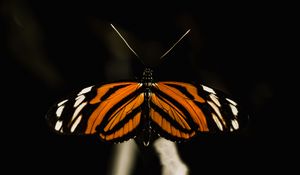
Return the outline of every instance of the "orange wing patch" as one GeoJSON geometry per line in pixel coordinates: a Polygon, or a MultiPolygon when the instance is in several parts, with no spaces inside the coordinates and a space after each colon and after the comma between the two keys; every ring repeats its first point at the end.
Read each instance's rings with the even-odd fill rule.
{"type": "Polygon", "coordinates": [[[107,140],[112,140],[120,138],[128,134],[134,130],[140,124],[141,116],[141,111],[140,107],[144,101],[144,93],[134,93],[142,86],[138,83],[130,83],[113,83],[102,86],[97,90],[97,95],[89,102],[92,104],[99,103],[98,107],[95,109],[89,118],[85,132],[87,134],[92,134],[98,132],[96,128],[103,124],[103,130],[99,134],[102,139],[107,140]],[[126,117],[130,115],[135,110],[134,116],[129,119],[125,120],[126,117]],[[125,87],[115,88],[119,86],[123,86],[125,87]]]}
{"type": "Polygon", "coordinates": [[[160,103],[161,108],[163,108],[167,111],[168,111],[169,116],[175,119],[176,123],[180,124],[181,126],[184,122],[181,121],[186,121],[185,117],[186,113],[197,125],[199,131],[209,131],[205,115],[204,114],[200,108],[195,104],[195,101],[202,103],[206,102],[205,101],[197,92],[197,88],[191,84],[187,83],[177,82],[158,82],[156,86],[155,87],[166,97],[160,97],[160,100],[158,100],[154,97],[152,101],[154,104],[159,105],[158,102],[160,103]],[[172,99],[177,102],[180,106],[186,110],[186,111],[184,115],[182,115],[184,112],[176,106],[175,105],[175,104],[170,101],[172,99]],[[163,101],[165,101],[166,105],[163,101]]]}
{"type": "Polygon", "coordinates": [[[189,139],[195,135],[195,132],[191,130],[191,128],[185,119],[185,118],[176,108],[172,108],[170,105],[163,101],[158,99],[154,93],[151,98],[153,103],[154,103],[172,118],[172,121],[175,121],[181,127],[176,127],[169,122],[165,117],[163,117],[161,113],[155,110],[155,108],[150,108],[150,114],[149,114],[152,120],[163,130],[174,137],[177,138],[189,139]]]}
{"type": "Polygon", "coordinates": [[[102,121],[104,117],[111,107],[115,105],[119,102],[129,94],[138,89],[141,86],[137,83],[112,83],[100,87],[97,91],[97,95],[90,101],[91,104],[100,103],[99,105],[94,111],[89,118],[87,127],[85,133],[88,134],[92,134],[96,132],[96,128],[102,121]],[[117,90],[106,99],[103,102],[102,99],[108,91],[108,90],[120,85],[128,85],[123,88],[121,88],[117,90]]]}
{"type": "Polygon", "coordinates": [[[106,135],[101,133],[99,134],[102,139],[109,141],[120,138],[126,135],[131,132],[140,124],[141,116],[141,112],[139,112],[132,118],[134,119],[130,119],[123,127],[116,131],[111,134],[106,135]]]}

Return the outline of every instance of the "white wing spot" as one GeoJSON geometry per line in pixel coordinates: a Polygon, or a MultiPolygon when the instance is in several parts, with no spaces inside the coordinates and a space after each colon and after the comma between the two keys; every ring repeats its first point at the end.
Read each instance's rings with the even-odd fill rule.
{"type": "Polygon", "coordinates": [[[64,100],[58,103],[57,106],[61,106],[62,105],[68,101],[68,99],[64,100]]]}
{"type": "Polygon", "coordinates": [[[230,99],[226,98],[227,101],[231,103],[231,104],[236,106],[237,104],[237,103],[230,99]]]}
{"type": "Polygon", "coordinates": [[[143,83],[138,83],[139,88],[140,87],[143,86],[143,83]]]}
{"type": "Polygon", "coordinates": [[[212,102],[211,101],[207,101],[208,104],[212,107],[219,117],[221,117],[221,114],[219,108],[212,102]]]}
{"type": "Polygon", "coordinates": [[[72,117],[71,122],[73,122],[73,121],[81,111],[83,107],[88,103],[86,102],[83,103],[77,107],[72,117]]]}
{"type": "Polygon", "coordinates": [[[231,104],[229,104],[229,105],[234,116],[237,116],[238,112],[238,109],[236,108],[237,107],[231,104]]]}
{"type": "Polygon", "coordinates": [[[214,103],[220,107],[221,107],[221,105],[219,101],[217,96],[213,94],[211,94],[209,95],[211,99],[214,103]]]}
{"type": "Polygon", "coordinates": [[[216,92],[211,88],[204,85],[200,85],[203,87],[203,91],[204,90],[211,93],[216,94],[216,92]]]}
{"type": "Polygon", "coordinates": [[[231,119],[231,123],[233,127],[235,130],[239,129],[239,124],[237,120],[235,119],[233,119],[232,121],[231,119]]]}
{"type": "Polygon", "coordinates": [[[75,132],[74,131],[80,122],[82,118],[82,115],[78,116],[80,117],[77,117],[71,128],[71,132],[75,132]]]}
{"type": "Polygon", "coordinates": [[[219,109],[213,102],[209,101],[206,102],[214,109],[214,110],[217,114],[219,119],[220,119],[224,126],[226,127],[226,123],[223,118],[219,109]]]}
{"type": "Polygon", "coordinates": [[[58,108],[57,108],[56,112],[56,116],[59,118],[61,115],[65,106],[63,106],[65,105],[61,106],[58,108]]]}
{"type": "Polygon", "coordinates": [[[223,131],[223,127],[220,121],[217,116],[213,113],[212,112],[212,117],[215,122],[216,123],[218,128],[222,131],[223,131]]]}
{"type": "Polygon", "coordinates": [[[76,97],[75,101],[76,99],[76,102],[74,104],[74,108],[76,108],[85,98],[85,96],[83,95],[79,95],[81,96],[76,97]]]}
{"type": "Polygon", "coordinates": [[[58,120],[55,125],[55,130],[58,131],[61,129],[62,125],[62,121],[58,120]]]}
{"type": "Polygon", "coordinates": [[[90,91],[91,91],[91,90],[93,86],[91,86],[86,88],[85,88],[81,90],[78,94],[79,95],[85,94],[86,93],[90,91]]]}

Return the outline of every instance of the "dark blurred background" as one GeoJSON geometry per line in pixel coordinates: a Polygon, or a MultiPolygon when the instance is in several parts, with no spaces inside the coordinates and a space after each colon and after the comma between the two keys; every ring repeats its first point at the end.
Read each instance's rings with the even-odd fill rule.
{"type": "MultiPolygon", "coordinates": [[[[24,171],[43,173],[76,173],[82,171],[86,174],[106,174],[112,154],[112,145],[106,144],[92,137],[69,137],[59,136],[51,132],[47,126],[44,117],[47,111],[57,100],[73,91],[96,83],[113,81],[123,79],[133,79],[139,76],[144,67],[119,38],[110,26],[112,22],[120,31],[144,61],[155,68],[157,79],[186,80],[198,80],[204,84],[220,89],[234,97],[248,110],[251,118],[248,129],[241,134],[225,137],[205,137],[179,146],[180,154],[190,167],[191,174],[198,174],[202,172],[241,174],[245,172],[257,173],[263,170],[267,171],[280,169],[278,156],[289,155],[284,148],[277,146],[281,142],[285,142],[286,136],[282,132],[286,126],[286,120],[282,118],[280,98],[276,93],[283,71],[276,66],[284,60],[277,61],[277,57],[283,56],[281,38],[282,21],[280,11],[272,8],[271,4],[247,3],[233,4],[227,3],[206,5],[199,3],[172,3],[167,5],[144,2],[140,4],[111,4],[100,1],[96,2],[34,1],[9,0],[0,2],[1,61],[2,117],[2,144],[6,145],[7,162],[14,164],[16,168],[28,163],[24,171]],[[163,61],[159,61],[159,57],[189,28],[192,32],[168,54],[163,61]]],[[[146,174],[143,163],[137,162],[135,174],[146,174]]],[[[144,159],[141,153],[138,159],[144,159]]]]}

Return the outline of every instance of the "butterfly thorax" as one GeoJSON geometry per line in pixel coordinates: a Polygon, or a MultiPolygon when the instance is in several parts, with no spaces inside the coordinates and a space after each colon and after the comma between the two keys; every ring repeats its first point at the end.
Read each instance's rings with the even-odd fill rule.
{"type": "Polygon", "coordinates": [[[152,76],[153,70],[150,68],[145,68],[145,70],[143,72],[142,78],[141,82],[144,86],[149,87],[152,85],[153,81],[153,74],[152,76]]]}

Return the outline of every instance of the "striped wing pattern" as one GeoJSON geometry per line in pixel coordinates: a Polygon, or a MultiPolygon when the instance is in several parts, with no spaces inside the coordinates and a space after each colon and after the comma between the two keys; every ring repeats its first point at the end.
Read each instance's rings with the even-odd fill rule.
{"type": "Polygon", "coordinates": [[[241,114],[237,105],[234,101],[226,97],[222,92],[200,84],[194,84],[182,82],[159,82],[154,85],[153,92],[151,99],[150,117],[157,127],[155,128],[166,138],[172,140],[184,140],[189,139],[194,136],[198,132],[231,132],[239,129],[239,124],[244,122],[239,118],[241,114]]]}
{"type": "Polygon", "coordinates": [[[51,108],[46,117],[54,130],[61,133],[72,134],[98,134],[104,141],[122,141],[131,137],[137,129],[141,121],[141,106],[144,101],[144,95],[140,84],[136,82],[115,82],[117,83],[103,84],[105,85],[87,87],[69,98],[58,103],[51,108]]]}
{"type": "Polygon", "coordinates": [[[137,136],[137,131],[142,131],[143,127],[150,125],[144,125],[145,121],[150,121],[152,128],[147,128],[170,140],[181,141],[190,139],[199,133],[208,132],[231,132],[239,129],[244,122],[240,116],[243,115],[237,103],[230,99],[220,91],[211,88],[200,84],[171,81],[162,81],[145,86],[143,83],[131,82],[118,82],[87,87],[65,100],[60,101],[51,108],[46,116],[50,124],[54,130],[60,133],[71,134],[98,134],[102,140],[112,142],[120,142],[137,136]],[[150,88],[150,95],[145,98],[146,88],[150,88]]]}

